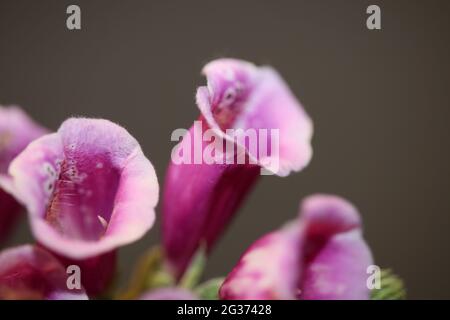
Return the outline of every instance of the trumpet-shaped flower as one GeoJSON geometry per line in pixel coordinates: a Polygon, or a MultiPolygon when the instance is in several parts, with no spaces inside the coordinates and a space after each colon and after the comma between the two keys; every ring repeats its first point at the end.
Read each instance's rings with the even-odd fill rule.
{"type": "Polygon", "coordinates": [[[170,287],[165,288],[159,288],[145,293],[138,299],[143,300],[199,300],[192,292],[182,288],[170,287]]]}
{"type": "Polygon", "coordinates": [[[154,210],[158,199],[158,184],[155,172],[150,162],[144,155],[137,141],[123,128],[107,120],[78,118],[71,118],[63,123],[56,133],[46,135],[34,141],[12,161],[8,171],[8,175],[0,180],[3,187],[16,197],[28,210],[32,232],[38,242],[56,254],[80,265],[86,269],[82,271],[83,284],[89,292],[97,291],[102,285],[87,282],[88,279],[103,281],[110,276],[104,273],[112,273],[113,268],[103,269],[103,277],[94,277],[90,271],[97,272],[106,259],[108,266],[113,265],[115,255],[113,251],[120,246],[134,242],[143,236],[153,225],[155,216],[154,210]]]}
{"type": "Polygon", "coordinates": [[[300,212],[300,218],[279,230],[268,234],[255,242],[243,255],[236,266],[227,277],[219,291],[221,299],[310,299],[314,300],[323,299],[368,299],[370,291],[367,286],[367,269],[372,263],[372,256],[369,248],[362,237],[360,218],[356,209],[348,202],[338,197],[325,195],[316,195],[308,198],[303,202],[300,212]]]}
{"type": "Polygon", "coordinates": [[[189,160],[191,154],[195,155],[193,161],[173,161],[169,166],[165,182],[163,205],[163,237],[168,264],[178,278],[182,275],[195,252],[204,244],[208,253],[262,172],[286,176],[292,171],[299,171],[307,165],[312,155],[310,142],[312,134],[312,123],[300,104],[278,73],[270,67],[258,67],[248,62],[231,59],[219,59],[209,63],[204,67],[203,72],[207,79],[207,86],[199,87],[197,93],[197,104],[200,110],[200,125],[194,124],[174,150],[173,155],[189,160]]]}

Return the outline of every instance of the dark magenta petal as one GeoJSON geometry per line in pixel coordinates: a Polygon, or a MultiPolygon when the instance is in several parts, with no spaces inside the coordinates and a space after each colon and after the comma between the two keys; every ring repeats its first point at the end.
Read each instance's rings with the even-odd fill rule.
{"type": "Polygon", "coordinates": [[[20,217],[21,206],[17,202],[13,197],[0,189],[0,244],[8,238],[15,226],[20,217]]]}
{"type": "MultiPolygon", "coordinates": [[[[174,271],[177,277],[181,276],[196,251],[203,245],[210,251],[257,180],[263,168],[282,176],[286,176],[292,171],[299,171],[308,164],[312,154],[310,142],[312,134],[312,123],[302,107],[279,75],[269,67],[259,67],[244,61],[229,59],[220,59],[205,65],[203,72],[207,78],[207,86],[199,87],[197,93],[197,104],[201,112],[199,126],[193,125],[178,145],[176,150],[190,151],[194,155],[195,136],[203,136],[210,134],[211,140],[221,145],[230,144],[236,154],[230,155],[225,152],[226,148],[220,149],[222,155],[209,162],[205,159],[195,162],[195,158],[189,163],[170,163],[166,176],[163,203],[163,229],[164,245],[169,265],[174,271]],[[242,138],[246,135],[246,130],[254,130],[257,134],[257,147],[252,149],[248,140],[242,138]],[[272,137],[267,131],[279,130],[279,153],[272,147],[272,137]],[[243,155],[246,161],[240,164],[237,160],[238,155],[243,155]],[[262,143],[266,143],[266,153],[260,152],[262,143]],[[229,129],[238,129],[233,137],[230,133],[229,129]],[[268,136],[259,136],[262,131],[266,132],[268,136]]],[[[201,140],[201,154],[208,154],[211,143],[201,140]]]]}
{"type": "MultiPolygon", "coordinates": [[[[215,164],[184,164],[178,165],[171,163],[166,174],[165,187],[163,197],[163,238],[166,257],[170,267],[178,279],[185,270],[191,259],[200,246],[204,245],[208,253],[224,230],[245,197],[260,175],[260,167],[253,165],[244,165],[233,164],[229,165],[215,164]]],[[[190,143],[184,140],[180,144],[190,143]]]]}
{"type": "Polygon", "coordinates": [[[8,249],[0,252],[0,300],[37,299],[62,300],[69,299],[83,300],[88,298],[83,289],[68,289],[67,284],[67,279],[68,275],[65,268],[61,265],[59,261],[43,249],[29,245],[24,245],[19,247],[8,249]]]}
{"type": "Polygon", "coordinates": [[[32,231],[35,238],[41,245],[57,255],[77,264],[82,268],[83,283],[90,293],[98,293],[108,284],[115,270],[115,249],[140,239],[153,225],[159,189],[156,174],[150,162],[143,153],[137,141],[123,128],[107,120],[95,119],[73,118],[64,122],[56,133],[46,135],[34,141],[14,159],[9,168],[8,175],[0,178],[0,184],[27,208],[32,231]],[[100,277],[91,276],[92,272],[98,272],[99,268],[104,270],[100,277]]]}
{"type": "MultiPolygon", "coordinates": [[[[13,159],[33,140],[48,132],[46,129],[40,126],[27,116],[27,114],[18,107],[4,107],[0,106],[0,177],[6,175],[8,167],[13,159]]],[[[0,243],[8,236],[19,217],[20,210],[20,206],[15,199],[0,188],[0,243]]]]}
{"type": "Polygon", "coordinates": [[[246,251],[234,269],[227,277],[220,290],[220,298],[226,299],[369,299],[369,292],[366,283],[368,275],[367,268],[374,262],[369,248],[362,237],[360,218],[356,209],[348,202],[336,196],[320,195],[307,197],[302,204],[300,218],[287,226],[260,239],[246,251]]]}
{"type": "Polygon", "coordinates": [[[13,106],[6,107],[0,106],[0,174],[6,174],[10,163],[31,141],[49,132],[48,130],[36,123],[21,109],[19,107],[13,106]]]}

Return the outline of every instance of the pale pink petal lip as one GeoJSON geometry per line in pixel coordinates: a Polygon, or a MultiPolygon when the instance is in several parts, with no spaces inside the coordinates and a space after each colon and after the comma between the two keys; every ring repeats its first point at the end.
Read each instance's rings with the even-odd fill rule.
{"type": "Polygon", "coordinates": [[[83,289],[69,289],[67,286],[68,275],[65,268],[49,253],[39,247],[28,245],[24,245],[17,247],[8,249],[0,252],[0,300],[7,299],[36,299],[59,300],[84,300],[89,299],[83,289]]]}
{"type": "Polygon", "coordinates": [[[362,237],[361,223],[359,214],[355,207],[347,201],[337,196],[325,195],[314,195],[305,199],[302,203],[300,211],[300,217],[295,221],[277,231],[270,233],[254,243],[243,255],[236,266],[226,278],[219,292],[222,299],[309,299],[315,300],[368,299],[370,291],[367,287],[367,268],[374,263],[370,249],[362,237]]]}
{"type": "Polygon", "coordinates": [[[149,160],[145,157],[137,141],[123,128],[109,121],[100,119],[72,118],[63,123],[58,132],[47,135],[32,142],[10,165],[8,176],[1,179],[0,184],[15,196],[28,210],[32,230],[37,241],[61,256],[78,260],[91,257],[108,252],[120,246],[131,243],[142,237],[153,225],[155,217],[154,209],[157,203],[159,188],[155,171],[149,160]]]}
{"type": "Polygon", "coordinates": [[[322,194],[315,194],[314,196],[310,196],[302,201],[299,212],[300,212],[299,218],[307,225],[309,235],[320,234],[326,236],[361,228],[361,218],[356,208],[349,202],[338,196],[322,194]]]}
{"type": "MultiPolygon", "coordinates": [[[[217,135],[227,140],[234,141],[231,137],[227,135],[224,126],[228,129],[279,129],[279,154],[270,154],[266,157],[261,158],[258,154],[253,154],[245,145],[239,144],[238,147],[245,149],[251,158],[262,166],[280,176],[287,176],[292,171],[299,171],[308,165],[312,156],[311,142],[313,131],[312,121],[277,71],[270,67],[257,67],[249,62],[233,59],[218,59],[207,64],[203,69],[203,73],[207,78],[207,87],[198,87],[197,96],[197,104],[203,116],[217,135]],[[244,106],[238,111],[236,107],[229,112],[234,116],[224,116],[225,122],[223,126],[216,120],[222,120],[216,114],[217,104],[230,89],[239,90],[242,101],[239,103],[244,106]],[[279,157],[279,168],[271,167],[271,157],[279,157]]],[[[219,112],[224,113],[225,106],[219,112]]]]}

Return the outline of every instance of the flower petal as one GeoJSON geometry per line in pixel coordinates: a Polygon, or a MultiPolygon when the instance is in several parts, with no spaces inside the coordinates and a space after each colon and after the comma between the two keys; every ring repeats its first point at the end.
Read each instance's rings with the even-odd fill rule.
{"type": "Polygon", "coordinates": [[[220,298],[226,299],[369,299],[369,290],[366,285],[367,275],[366,270],[373,262],[370,250],[362,237],[360,219],[358,212],[350,203],[339,197],[324,195],[315,195],[306,198],[302,204],[300,218],[295,222],[277,231],[265,236],[253,244],[242,257],[237,265],[227,277],[220,291],[220,298]]]}
{"type": "MultiPolygon", "coordinates": [[[[211,62],[204,67],[203,72],[207,76],[208,87],[199,87],[197,94],[197,103],[204,117],[219,136],[236,142],[236,138],[231,137],[227,134],[226,129],[252,129],[279,130],[279,153],[269,149],[272,143],[268,137],[267,142],[267,154],[262,153],[260,149],[256,153],[245,144],[237,143],[248,152],[250,157],[257,160],[261,166],[281,176],[287,176],[292,171],[301,171],[309,162],[312,155],[311,140],[313,128],[311,120],[279,74],[270,67],[258,67],[248,62],[232,59],[220,59],[211,62]]],[[[245,135],[245,131],[234,130],[235,135],[245,135]]],[[[237,138],[237,142],[246,140],[237,138]]]]}
{"type": "Polygon", "coordinates": [[[306,299],[368,299],[370,292],[366,284],[368,267],[373,264],[372,256],[369,248],[363,239],[362,234],[359,215],[356,209],[347,201],[339,197],[324,195],[316,195],[306,199],[302,206],[302,220],[306,227],[305,233],[304,262],[305,263],[302,282],[300,286],[301,293],[299,298],[306,299]]]}
{"type": "MultiPolygon", "coordinates": [[[[253,165],[227,164],[178,164],[170,163],[166,176],[163,203],[163,236],[165,252],[169,265],[176,277],[180,278],[196,251],[204,244],[208,254],[238,208],[260,175],[260,167],[253,165]]],[[[188,139],[184,139],[180,144],[189,144],[188,148],[192,147],[188,139]]],[[[193,126],[190,132],[196,129],[193,126]]]]}
{"type": "MultiPolygon", "coordinates": [[[[0,178],[7,174],[7,170],[10,163],[31,141],[47,133],[47,130],[36,123],[23,111],[18,107],[13,106],[7,107],[0,106],[0,178]]],[[[20,212],[20,206],[12,196],[0,189],[0,243],[8,236],[18,219],[20,212]]]]}
{"type": "Polygon", "coordinates": [[[293,223],[277,231],[270,233],[256,241],[243,255],[236,266],[227,277],[221,287],[219,293],[220,299],[233,300],[290,300],[296,298],[297,289],[297,285],[300,279],[299,267],[300,255],[300,232],[297,224],[293,223]]]}
{"type": "Polygon", "coordinates": [[[65,299],[78,300],[85,300],[87,297],[83,289],[67,289],[67,274],[65,268],[51,255],[43,249],[29,245],[24,245],[19,247],[8,249],[0,253],[0,300],[7,299],[40,299],[61,300],[65,299]]]}
{"type": "Polygon", "coordinates": [[[54,254],[57,259],[66,267],[75,265],[80,268],[81,276],[80,274],[81,282],[89,296],[97,296],[110,286],[113,279],[116,273],[117,257],[117,250],[112,250],[112,251],[93,257],[80,260],[69,259],[60,255],[54,254]]]}
{"type": "Polygon", "coordinates": [[[285,176],[306,166],[311,157],[311,145],[312,125],[308,116],[282,79],[273,69],[266,67],[259,68],[248,62],[230,59],[219,59],[208,64],[202,69],[207,78],[207,86],[199,87],[196,96],[197,104],[201,112],[199,128],[194,124],[175,149],[194,155],[194,160],[189,163],[171,163],[167,172],[164,192],[163,215],[163,227],[164,245],[169,265],[173,268],[178,279],[186,268],[193,255],[203,244],[209,252],[214,244],[234,215],[236,211],[257,180],[261,168],[285,176]],[[209,163],[204,157],[209,154],[211,145],[216,152],[209,163]],[[197,162],[195,157],[198,145],[203,159],[197,162]],[[273,135],[267,130],[276,130],[278,135],[273,135]],[[248,138],[253,134],[256,140],[248,138]],[[230,152],[229,145],[234,152],[230,152]],[[196,137],[200,137],[199,143],[196,137]]]}
{"type": "Polygon", "coordinates": [[[20,206],[13,197],[4,191],[0,190],[0,203],[1,207],[0,214],[0,245],[9,236],[14,226],[19,218],[21,209],[20,206]]]}
{"type": "Polygon", "coordinates": [[[33,140],[49,132],[48,130],[39,125],[30,118],[23,110],[16,106],[12,106],[6,107],[0,106],[0,174],[5,174],[11,161],[33,140]]]}

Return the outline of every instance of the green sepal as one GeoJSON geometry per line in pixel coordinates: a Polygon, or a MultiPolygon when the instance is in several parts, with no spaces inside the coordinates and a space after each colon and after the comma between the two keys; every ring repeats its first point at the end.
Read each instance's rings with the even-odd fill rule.
{"type": "Polygon", "coordinates": [[[200,281],[207,261],[205,248],[202,245],[198,250],[192,260],[188,268],[179,282],[179,286],[189,290],[195,288],[200,281]]]}
{"type": "Polygon", "coordinates": [[[402,300],[406,298],[406,291],[403,280],[392,272],[392,270],[388,269],[381,269],[381,282],[380,289],[371,289],[371,300],[402,300]]]}
{"type": "Polygon", "coordinates": [[[221,277],[219,278],[214,278],[207,281],[199,285],[194,291],[200,299],[205,300],[218,300],[219,298],[219,290],[225,278],[221,277]]]}
{"type": "Polygon", "coordinates": [[[134,271],[126,289],[119,293],[117,297],[119,299],[134,299],[136,298],[145,291],[156,288],[174,286],[175,284],[175,278],[170,274],[165,266],[163,254],[161,249],[159,246],[155,246],[141,256],[135,266],[134,271]]]}

